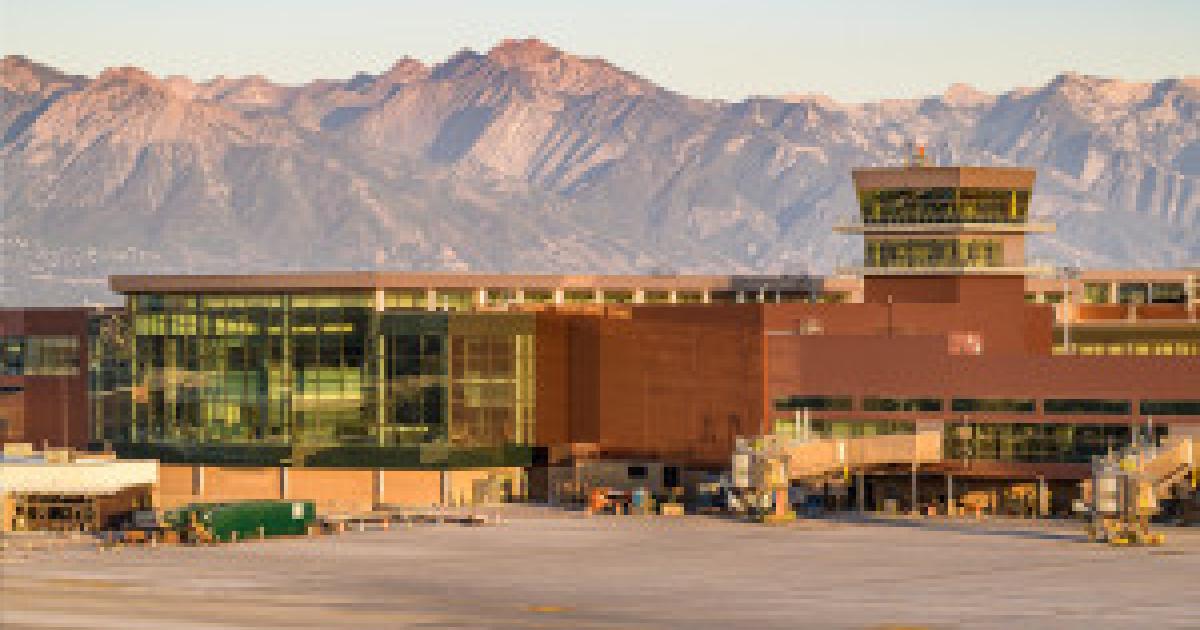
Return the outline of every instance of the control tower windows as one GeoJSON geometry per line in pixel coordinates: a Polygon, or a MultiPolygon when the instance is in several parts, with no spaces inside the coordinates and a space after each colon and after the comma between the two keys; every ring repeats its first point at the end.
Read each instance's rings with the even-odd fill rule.
{"type": "Polygon", "coordinates": [[[862,221],[868,224],[891,223],[1023,223],[1027,221],[1030,196],[1030,190],[972,188],[904,188],[859,191],[862,221]]]}
{"type": "Polygon", "coordinates": [[[943,239],[866,239],[866,267],[897,267],[901,268],[922,267],[948,268],[967,267],[995,267],[1003,265],[1003,247],[999,241],[980,239],[965,240],[943,239]]]}

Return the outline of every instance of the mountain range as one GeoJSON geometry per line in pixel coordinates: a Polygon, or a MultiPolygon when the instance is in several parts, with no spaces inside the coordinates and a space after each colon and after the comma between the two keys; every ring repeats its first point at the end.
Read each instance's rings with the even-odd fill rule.
{"type": "Polygon", "coordinates": [[[593,273],[825,273],[862,255],[856,239],[831,233],[831,227],[855,216],[851,167],[902,164],[919,143],[937,164],[1022,165],[1038,169],[1033,214],[1058,223],[1057,233],[1032,238],[1030,258],[1095,267],[1194,266],[1200,259],[1200,76],[1140,83],[1063,72],[1043,86],[990,94],[959,84],[928,98],[845,104],[821,95],[754,97],[737,102],[689,98],[597,58],[580,57],[531,39],[504,41],[485,53],[464,50],[433,67],[406,57],[384,72],[284,86],[257,75],[197,82],[181,76],[159,78],[135,67],[112,68],[95,77],[73,75],[16,55],[0,60],[0,237],[3,304],[41,305],[115,301],[104,285],[109,273],[220,273],[314,269],[359,269],[593,273]]]}

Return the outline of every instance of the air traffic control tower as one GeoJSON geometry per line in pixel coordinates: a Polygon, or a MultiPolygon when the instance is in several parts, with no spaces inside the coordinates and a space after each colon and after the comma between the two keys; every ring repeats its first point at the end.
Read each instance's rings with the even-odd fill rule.
{"type": "Polygon", "coordinates": [[[1034,169],[1005,167],[925,166],[920,157],[908,166],[854,169],[852,174],[859,204],[859,223],[835,227],[838,232],[864,235],[864,258],[861,266],[847,271],[864,277],[864,300],[870,302],[958,302],[963,287],[988,287],[989,291],[1009,289],[1020,297],[1025,276],[1051,273],[1050,269],[1026,264],[1024,240],[1026,233],[1054,231],[1053,224],[1030,223],[1028,213],[1035,177],[1034,169]],[[991,280],[975,281],[982,276],[991,280]]]}

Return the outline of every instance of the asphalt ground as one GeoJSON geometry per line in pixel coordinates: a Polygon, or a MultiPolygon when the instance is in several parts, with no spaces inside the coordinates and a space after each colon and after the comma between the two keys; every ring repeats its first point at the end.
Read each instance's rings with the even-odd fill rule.
{"type": "Polygon", "coordinates": [[[1085,542],[1076,523],[891,519],[802,520],[786,526],[766,526],[708,517],[581,516],[546,509],[507,509],[498,524],[484,526],[420,525],[313,538],[255,541],[211,547],[101,548],[85,543],[36,548],[7,547],[0,567],[0,621],[5,628],[542,628],[1199,628],[1200,620],[1200,529],[1165,528],[1167,545],[1156,548],[1118,548],[1085,542]]]}

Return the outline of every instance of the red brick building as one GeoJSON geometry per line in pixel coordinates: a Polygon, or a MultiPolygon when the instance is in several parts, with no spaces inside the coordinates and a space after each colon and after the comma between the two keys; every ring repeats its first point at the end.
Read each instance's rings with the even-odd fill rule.
{"type": "Polygon", "coordinates": [[[0,309],[0,442],[28,442],[38,446],[64,446],[85,447],[89,441],[88,336],[89,308],[32,308],[28,309],[0,309]]]}
{"type": "MultiPolygon", "coordinates": [[[[997,481],[1079,480],[1091,458],[1139,439],[1200,430],[1200,324],[1197,320],[1197,270],[1081,271],[1030,264],[1025,260],[1025,235],[1054,229],[1028,217],[1035,175],[1029,168],[913,167],[856,170],[857,221],[838,230],[863,236],[863,262],[827,278],[804,276],[582,276],[366,272],[220,276],[117,276],[112,289],[126,295],[129,408],[93,417],[95,437],[131,451],[196,464],[218,463],[386,468],[457,465],[444,454],[455,449],[516,447],[537,462],[562,463],[578,456],[716,470],[728,467],[737,438],[795,432],[802,419],[820,437],[942,431],[945,460],[923,472],[997,481]]],[[[506,455],[494,465],[528,466],[506,455]]]]}
{"type": "Polygon", "coordinates": [[[1095,304],[1093,286],[1109,288],[1102,271],[1054,281],[1052,271],[1025,265],[1023,235],[1051,228],[1026,221],[1026,210],[1034,178],[1031,170],[909,167],[856,172],[863,222],[842,230],[866,235],[868,259],[861,268],[861,303],[768,303],[611,307],[601,315],[546,313],[539,322],[539,443],[551,447],[564,441],[585,444],[594,458],[663,460],[686,466],[727,467],[735,437],[794,431],[804,413],[821,436],[851,436],[940,429],[945,437],[945,462],[926,471],[1011,481],[1083,479],[1092,456],[1163,433],[1200,435],[1200,363],[1193,276],[1187,272],[1163,272],[1157,285],[1147,278],[1155,273],[1127,274],[1110,282],[1114,293],[1129,294],[1125,283],[1172,287],[1170,302],[1095,304]],[[1112,352],[1083,352],[1083,348],[1112,345],[1112,352]],[[1067,295],[1046,299],[1061,286],[1067,295]]]}

